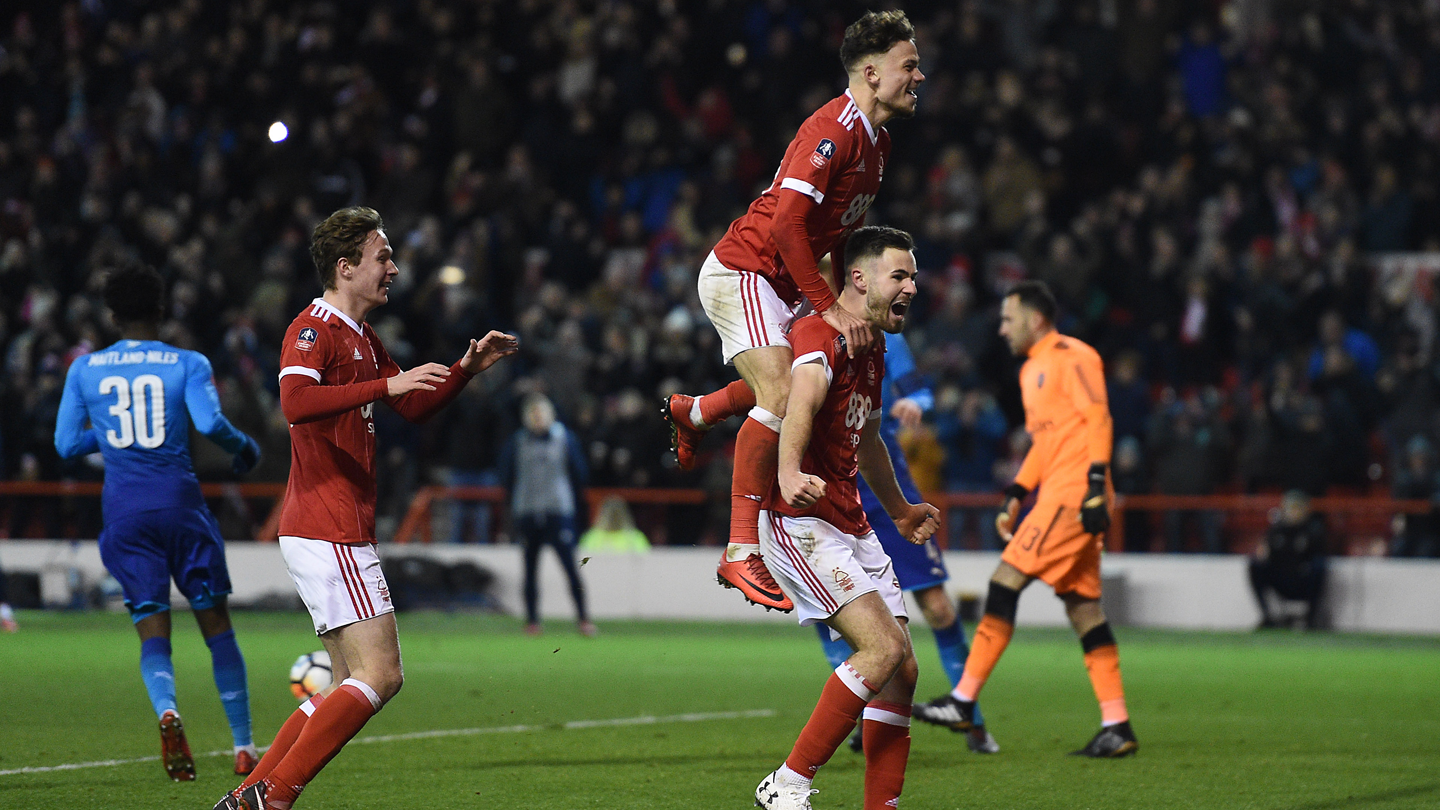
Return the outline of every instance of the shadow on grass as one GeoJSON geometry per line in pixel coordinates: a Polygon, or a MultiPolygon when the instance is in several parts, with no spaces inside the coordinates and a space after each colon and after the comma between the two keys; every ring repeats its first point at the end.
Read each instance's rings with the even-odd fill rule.
{"type": "Polygon", "coordinates": [[[1289,810],[1331,810],[1335,808],[1352,808],[1417,797],[1430,794],[1440,794],[1440,782],[1401,788],[1362,795],[1352,795],[1342,798],[1306,803],[1289,808],[1289,810]]]}

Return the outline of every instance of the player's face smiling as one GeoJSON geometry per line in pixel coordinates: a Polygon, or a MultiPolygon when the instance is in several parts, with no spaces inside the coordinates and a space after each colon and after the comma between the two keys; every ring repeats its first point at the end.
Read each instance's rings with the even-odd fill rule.
{"type": "Polygon", "coordinates": [[[880,59],[878,65],[879,85],[876,89],[877,99],[889,113],[891,117],[911,118],[915,113],[918,102],[918,87],[926,78],[920,70],[918,51],[913,41],[904,41],[894,44],[880,59]]]}
{"type": "Polygon", "coordinates": [[[350,283],[355,295],[373,308],[388,302],[388,289],[399,271],[394,263],[392,250],[387,236],[382,229],[371,232],[362,249],[362,257],[360,263],[354,267],[350,283]]]}
{"type": "Polygon", "coordinates": [[[910,305],[916,292],[916,264],[912,253],[896,248],[888,248],[875,262],[868,284],[866,294],[867,321],[892,335],[902,331],[910,305]]]}

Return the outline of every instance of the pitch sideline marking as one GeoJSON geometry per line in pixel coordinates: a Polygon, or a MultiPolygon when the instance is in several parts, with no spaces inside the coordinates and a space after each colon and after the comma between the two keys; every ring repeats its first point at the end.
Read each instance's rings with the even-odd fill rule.
{"type": "MultiPolygon", "coordinates": [[[[702,713],[689,713],[665,716],[643,716],[594,720],[582,720],[551,724],[529,724],[506,726],[435,730],[363,737],[351,740],[349,744],[368,744],[420,739],[557,730],[580,730],[584,729],[713,721],[718,720],[773,717],[776,711],[768,709],[702,713]]],[[[158,755],[140,758],[107,760],[46,766],[32,766],[0,771],[0,776],[52,772],[117,766],[159,761],[158,755]]],[[[202,752],[196,756],[232,756],[232,749],[202,752]]]]}

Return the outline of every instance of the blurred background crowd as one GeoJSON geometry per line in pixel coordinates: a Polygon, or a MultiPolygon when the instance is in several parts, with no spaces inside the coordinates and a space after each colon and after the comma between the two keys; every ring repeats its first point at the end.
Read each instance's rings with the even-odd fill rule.
{"type": "MultiPolygon", "coordinates": [[[[709,391],[733,378],[695,296],[696,271],[725,228],[768,183],[796,127],[845,86],[837,52],[843,30],[867,5],[816,0],[565,0],[336,2],[84,0],[64,3],[8,3],[0,18],[0,461],[5,480],[99,479],[93,463],[62,464],[51,445],[54,416],[68,362],[115,339],[99,301],[99,279],[118,262],[139,259],[158,267],[171,283],[165,340],[210,356],[227,415],[265,447],[255,480],[285,480],[288,432],[276,401],[279,343],[287,324],[319,290],[306,247],[313,224],[341,205],[371,204],[384,214],[402,275],[372,322],[401,366],[459,357],[468,337],[498,327],[521,335],[522,357],[501,365],[433,423],[417,427],[378,409],[382,528],[424,483],[494,483],[494,464],[526,393],[545,392],[585,448],[593,485],[702,488],[728,494],[727,435],[711,437],[696,473],[674,470],[657,404],[665,393],[709,391]]],[[[905,442],[922,489],[991,492],[1009,481],[1025,448],[1014,362],[996,336],[998,297],[1019,277],[1048,280],[1063,305],[1062,331],[1093,343],[1106,359],[1116,439],[1115,478],[1121,492],[1185,494],[1295,490],[1440,499],[1436,296],[1425,254],[1440,254],[1440,9],[1433,0],[962,0],[910,8],[925,74],[918,117],[890,126],[894,146],[886,180],[868,219],[915,233],[922,291],[906,335],[936,394],[936,411],[905,442]]],[[[1173,516],[1153,547],[1222,548],[1214,515],[1173,516]]],[[[1394,553],[1436,554],[1437,520],[1421,515],[1396,534],[1394,553]]],[[[200,441],[195,461],[203,478],[225,479],[229,458],[200,441]]],[[[11,506],[8,533],[32,532],[30,510],[11,506]]]]}

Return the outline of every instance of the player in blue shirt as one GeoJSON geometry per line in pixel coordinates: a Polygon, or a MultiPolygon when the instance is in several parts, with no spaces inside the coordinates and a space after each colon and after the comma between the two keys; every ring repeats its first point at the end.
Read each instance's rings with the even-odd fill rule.
{"type": "Polygon", "coordinates": [[[106,465],[102,501],[104,524],[98,543],[104,565],[123,587],[126,604],[141,641],[141,674],[160,723],[163,766],[173,781],[194,780],[195,769],[176,704],[171,648],[170,579],[190,602],[211,655],[214,679],[235,740],[235,773],[250,773],[257,760],[252,738],[245,665],[229,617],[226,598],[231,589],[219,527],[204,502],[189,454],[189,425],[235,455],[233,469],[238,475],[250,471],[259,460],[259,444],[232,425],[222,413],[209,361],[197,352],[180,349],[157,340],[163,314],[164,282],[150,267],[130,266],[113,271],[105,281],[104,296],[123,338],[109,347],[77,358],[70,366],[57,417],[55,444],[61,458],[101,452],[106,465]]]}
{"type": "MultiPolygon", "coordinates": [[[[914,545],[903,538],[862,477],[857,481],[863,508],[887,555],[891,558],[901,589],[913,595],[934,635],[944,669],[953,687],[958,683],[969,653],[962,625],[943,586],[949,577],[942,555],[933,537],[922,545],[914,545]]],[[[923,502],[912,478],[897,435],[899,427],[917,425],[924,413],[934,408],[934,398],[927,381],[919,372],[902,334],[886,334],[885,385],[880,435],[889,453],[897,479],[906,498],[913,503],[923,502]]],[[[815,625],[831,667],[839,667],[853,652],[844,639],[832,639],[828,626],[815,625]]],[[[977,706],[975,726],[966,734],[969,749],[978,753],[995,753],[1000,748],[986,729],[977,706]]],[[[853,750],[862,751],[859,728],[850,741],[853,750]]]]}

